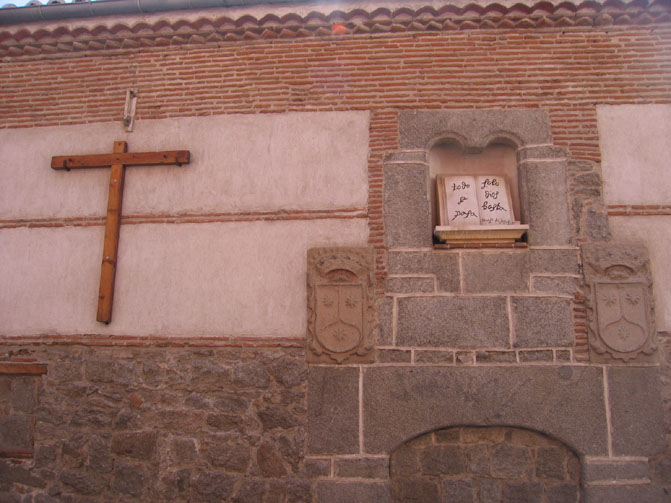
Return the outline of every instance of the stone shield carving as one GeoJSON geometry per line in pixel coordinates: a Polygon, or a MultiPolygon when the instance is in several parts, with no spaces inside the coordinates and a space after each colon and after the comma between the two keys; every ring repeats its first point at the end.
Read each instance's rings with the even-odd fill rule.
{"type": "Polygon", "coordinates": [[[373,361],[376,323],[374,295],[374,258],[372,249],[360,248],[318,248],[308,250],[308,360],[312,362],[331,363],[342,363],[346,361],[367,362],[373,361]]]}
{"type": "Polygon", "coordinates": [[[597,283],[595,287],[596,291],[596,308],[599,333],[603,342],[610,350],[620,353],[631,353],[640,349],[645,343],[648,337],[647,328],[647,307],[645,287],[643,284],[621,284],[597,283]]]}
{"type": "Polygon", "coordinates": [[[586,295],[587,312],[589,320],[589,341],[593,360],[605,362],[622,361],[652,361],[657,347],[655,343],[652,308],[652,285],[647,252],[644,247],[634,244],[609,243],[584,245],[583,253],[587,286],[586,295]]]}

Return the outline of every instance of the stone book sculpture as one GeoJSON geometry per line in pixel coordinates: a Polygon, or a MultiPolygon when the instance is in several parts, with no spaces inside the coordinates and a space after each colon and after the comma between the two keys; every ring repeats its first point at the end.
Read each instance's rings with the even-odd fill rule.
{"type": "Polygon", "coordinates": [[[515,220],[510,192],[504,177],[496,175],[472,176],[450,176],[442,175],[436,177],[439,223],[434,232],[439,241],[455,244],[463,244],[475,242],[494,243],[511,243],[520,238],[529,227],[515,220]]]}

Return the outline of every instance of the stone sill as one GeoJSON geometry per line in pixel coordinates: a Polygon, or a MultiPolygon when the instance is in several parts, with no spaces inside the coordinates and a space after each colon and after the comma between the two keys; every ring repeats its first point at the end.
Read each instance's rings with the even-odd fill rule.
{"type": "Polygon", "coordinates": [[[512,243],[466,243],[460,244],[438,243],[434,243],[434,249],[490,249],[494,248],[501,249],[524,249],[528,248],[528,243],[524,242],[514,242],[512,243]]]}
{"type": "Polygon", "coordinates": [[[511,247],[518,242],[529,229],[529,225],[517,223],[513,225],[475,225],[453,226],[436,226],[434,229],[434,236],[439,242],[439,244],[446,244],[453,248],[456,245],[471,245],[475,244],[477,248],[486,247],[499,247],[496,245],[506,245],[506,247],[511,247]]]}
{"type": "Polygon", "coordinates": [[[47,364],[39,363],[9,362],[0,362],[0,375],[42,375],[47,373],[47,364]]]}

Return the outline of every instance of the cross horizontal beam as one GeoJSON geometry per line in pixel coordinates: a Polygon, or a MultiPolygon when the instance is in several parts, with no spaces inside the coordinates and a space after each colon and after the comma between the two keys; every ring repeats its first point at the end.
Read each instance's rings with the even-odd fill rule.
{"type": "Polygon", "coordinates": [[[108,167],[114,165],[132,166],[137,165],[179,165],[190,163],[190,152],[185,150],[178,150],[176,151],[148,152],[124,153],[102,154],[71,156],[56,156],[52,157],[51,168],[57,170],[65,170],[81,168],[108,167]]]}

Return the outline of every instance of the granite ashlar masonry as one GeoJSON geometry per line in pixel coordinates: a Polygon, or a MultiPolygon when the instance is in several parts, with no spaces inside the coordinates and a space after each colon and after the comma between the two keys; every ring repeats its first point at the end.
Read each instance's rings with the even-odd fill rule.
{"type": "Polygon", "coordinates": [[[388,275],[380,308],[380,345],[376,364],[355,369],[311,369],[311,379],[327,382],[343,408],[334,424],[315,401],[308,399],[308,413],[319,419],[307,422],[311,456],[331,457],[332,467],[346,455],[348,460],[390,456],[391,480],[369,471],[370,480],[344,480],[333,473],[319,484],[326,501],[339,501],[345,495],[368,498],[385,483],[392,501],[423,501],[535,501],[620,500],[663,501],[658,472],[664,466],[662,412],[658,398],[659,372],[654,368],[607,368],[576,363],[586,355],[578,347],[578,336],[585,327],[581,251],[575,243],[575,222],[569,218],[565,151],[553,146],[540,112],[518,112],[510,123],[496,112],[468,112],[400,112],[400,151],[390,154],[385,161],[385,208],[390,210],[386,231],[388,275]],[[416,222],[430,223],[427,150],[433,140],[445,136],[458,139],[465,148],[485,148],[489,142],[503,140],[516,144],[523,218],[531,225],[527,247],[519,250],[437,250],[416,232],[416,222]],[[500,446],[484,447],[480,475],[498,473],[498,480],[479,480],[466,467],[468,457],[461,445],[434,446],[438,433],[458,424],[502,437],[500,446]],[[418,469],[414,477],[395,478],[395,454],[405,442],[418,442],[427,453],[416,454],[418,469]],[[349,442],[349,454],[334,452],[325,432],[343,429],[359,436],[349,442]],[[515,430],[539,443],[522,447],[505,443],[515,430]],[[526,475],[499,471],[501,458],[517,468],[527,466],[526,475]],[[505,450],[506,456],[485,458],[505,450]],[[427,448],[421,439],[433,438],[427,448]]]}
{"type": "MultiPolygon", "coordinates": [[[[511,111],[491,110],[485,111],[423,112],[411,111],[399,113],[400,151],[388,155],[385,167],[385,229],[388,248],[388,274],[385,298],[381,305],[381,342],[387,347],[453,350],[470,349],[481,352],[475,361],[491,363],[517,363],[521,359],[514,349],[537,351],[546,348],[564,351],[573,349],[573,304],[580,279],[579,249],[570,241],[572,233],[566,195],[566,155],[563,149],[553,146],[544,111],[511,111]],[[427,193],[436,188],[428,185],[428,149],[440,139],[450,139],[469,152],[481,151],[492,143],[502,142],[516,145],[523,222],[530,224],[528,248],[520,250],[438,250],[426,241],[426,232],[416,235],[419,221],[422,229],[432,221],[427,193]]],[[[554,353],[549,357],[524,353],[523,362],[554,362],[554,353]]]]}

